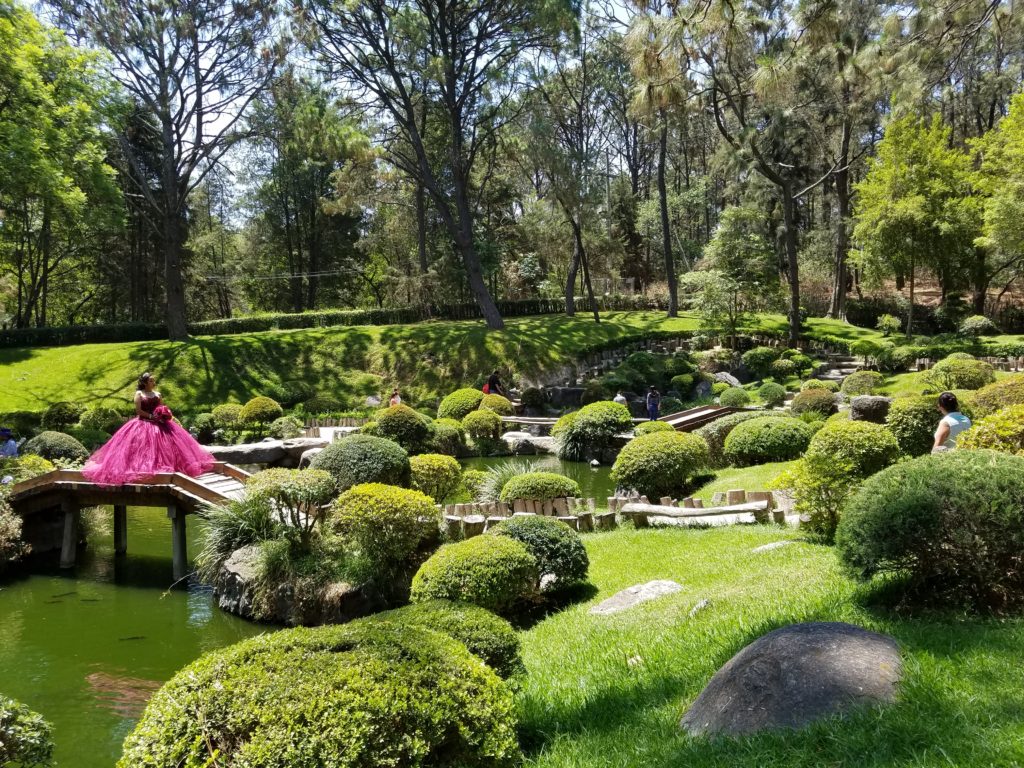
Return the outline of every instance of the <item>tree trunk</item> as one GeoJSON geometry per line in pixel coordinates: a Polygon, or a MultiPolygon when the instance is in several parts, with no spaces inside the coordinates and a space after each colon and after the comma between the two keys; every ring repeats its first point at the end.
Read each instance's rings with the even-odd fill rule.
{"type": "Polygon", "coordinates": [[[164,213],[164,240],[163,245],[165,273],[166,305],[166,323],[169,340],[179,341],[188,339],[185,293],[182,264],[187,236],[187,225],[182,216],[168,206],[164,213]]]}
{"type": "Polygon", "coordinates": [[[581,260],[581,243],[575,237],[575,224],[571,223],[574,233],[574,244],[572,256],[568,269],[565,291],[566,316],[575,317],[575,299],[574,295],[576,282],[581,260]]]}
{"type": "Polygon", "coordinates": [[[915,290],[915,261],[913,255],[910,262],[909,279],[909,299],[908,317],[906,331],[906,336],[909,337],[912,335],[914,310],[915,290]]]}
{"type": "Polygon", "coordinates": [[[984,315],[989,282],[986,267],[986,253],[984,249],[980,248],[975,248],[973,308],[975,315],[984,315]]]}
{"type": "Polygon", "coordinates": [[[841,154],[839,159],[840,168],[835,175],[835,189],[837,201],[836,242],[834,265],[834,279],[828,314],[829,318],[844,320],[846,315],[846,296],[848,279],[847,268],[847,260],[849,248],[848,221],[850,214],[850,191],[848,162],[850,138],[851,131],[849,121],[845,121],[843,129],[841,154]]]}
{"type": "Polygon", "coordinates": [[[575,219],[572,223],[574,238],[574,259],[578,257],[579,262],[582,266],[585,285],[592,312],[594,316],[595,322],[600,323],[600,318],[599,311],[593,289],[590,274],[588,260],[582,236],[582,229],[579,223],[575,219]]]}
{"type": "Polygon", "coordinates": [[[424,185],[419,181],[417,181],[415,198],[417,226],[417,243],[419,267],[421,275],[426,275],[429,268],[427,250],[427,231],[426,216],[425,193],[424,185]]]}
{"type": "Polygon", "coordinates": [[[670,225],[667,198],[666,180],[667,148],[667,128],[664,111],[660,114],[661,124],[657,181],[659,196],[664,258],[669,295],[668,317],[674,317],[678,316],[678,306],[677,285],[672,250],[670,225]]]}
{"type": "Polygon", "coordinates": [[[791,188],[788,183],[780,187],[783,205],[784,227],[784,237],[787,259],[787,281],[789,286],[790,300],[788,317],[789,321],[789,328],[788,341],[790,347],[796,347],[799,340],[801,327],[800,314],[800,299],[798,253],[798,246],[795,208],[796,204],[791,188]]]}
{"type": "Polygon", "coordinates": [[[470,289],[488,327],[495,330],[504,328],[504,322],[484,279],[479,255],[475,248],[473,229],[473,218],[469,201],[468,180],[457,172],[454,180],[456,208],[458,223],[455,239],[466,270],[470,289]]]}

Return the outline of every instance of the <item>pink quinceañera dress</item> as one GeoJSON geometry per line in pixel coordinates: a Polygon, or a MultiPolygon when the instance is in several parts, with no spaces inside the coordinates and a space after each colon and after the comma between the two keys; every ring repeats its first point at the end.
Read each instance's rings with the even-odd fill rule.
{"type": "MultiPolygon", "coordinates": [[[[92,455],[83,469],[83,475],[91,482],[107,485],[118,485],[145,481],[157,474],[179,472],[195,477],[213,468],[215,460],[187,431],[170,418],[163,420],[149,420],[138,417],[130,420],[113,435],[110,440],[92,455]]],[[[151,418],[160,404],[160,396],[154,393],[143,393],[141,409],[151,418]]]]}

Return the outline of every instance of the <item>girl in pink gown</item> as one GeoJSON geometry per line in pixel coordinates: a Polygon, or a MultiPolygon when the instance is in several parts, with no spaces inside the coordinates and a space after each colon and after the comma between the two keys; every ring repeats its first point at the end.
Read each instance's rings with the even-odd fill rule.
{"type": "Polygon", "coordinates": [[[189,433],[173,420],[170,412],[163,404],[159,393],[154,390],[156,379],[149,372],[140,376],[134,400],[137,415],[115,433],[110,440],[92,455],[83,469],[83,475],[91,482],[108,485],[144,482],[156,474],[179,472],[196,477],[212,469],[215,460],[189,433]]]}

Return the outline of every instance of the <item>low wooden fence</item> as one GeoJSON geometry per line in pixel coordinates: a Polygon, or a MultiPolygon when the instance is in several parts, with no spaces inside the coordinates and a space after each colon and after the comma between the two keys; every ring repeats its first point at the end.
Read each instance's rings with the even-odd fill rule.
{"type": "Polygon", "coordinates": [[[481,534],[496,525],[515,516],[539,515],[553,517],[565,523],[574,530],[581,532],[613,529],[616,524],[616,516],[614,511],[597,512],[595,499],[567,497],[545,500],[532,500],[518,499],[511,503],[499,502],[452,504],[446,505],[443,510],[449,538],[456,539],[468,538],[481,534]]]}

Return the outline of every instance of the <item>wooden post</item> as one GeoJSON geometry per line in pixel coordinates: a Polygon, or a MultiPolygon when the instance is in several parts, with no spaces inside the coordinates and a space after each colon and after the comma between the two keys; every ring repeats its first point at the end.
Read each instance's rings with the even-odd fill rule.
{"type": "Polygon", "coordinates": [[[462,526],[463,524],[463,518],[456,515],[445,515],[445,522],[449,541],[457,541],[463,538],[462,526]]]}
{"type": "Polygon", "coordinates": [[[746,500],[746,494],[744,489],[732,489],[727,491],[726,497],[728,505],[744,504],[746,500]]]}
{"type": "Polygon", "coordinates": [[[114,549],[116,555],[124,555],[127,550],[127,515],[126,506],[122,505],[114,505],[114,549]]]}
{"type": "Polygon", "coordinates": [[[167,513],[172,525],[172,574],[175,581],[183,579],[188,573],[186,526],[184,510],[173,504],[167,507],[167,513]]]}
{"type": "Polygon", "coordinates": [[[76,563],[76,559],[78,539],[78,524],[79,510],[78,505],[71,499],[62,502],[61,507],[64,518],[64,524],[60,564],[60,568],[73,568],[76,563]]]}
{"type": "Polygon", "coordinates": [[[486,522],[486,518],[478,515],[469,515],[464,518],[463,525],[463,535],[467,539],[484,533],[486,522]]]}
{"type": "Polygon", "coordinates": [[[685,497],[682,502],[682,508],[694,508],[694,499],[691,497],[685,497]]]}

